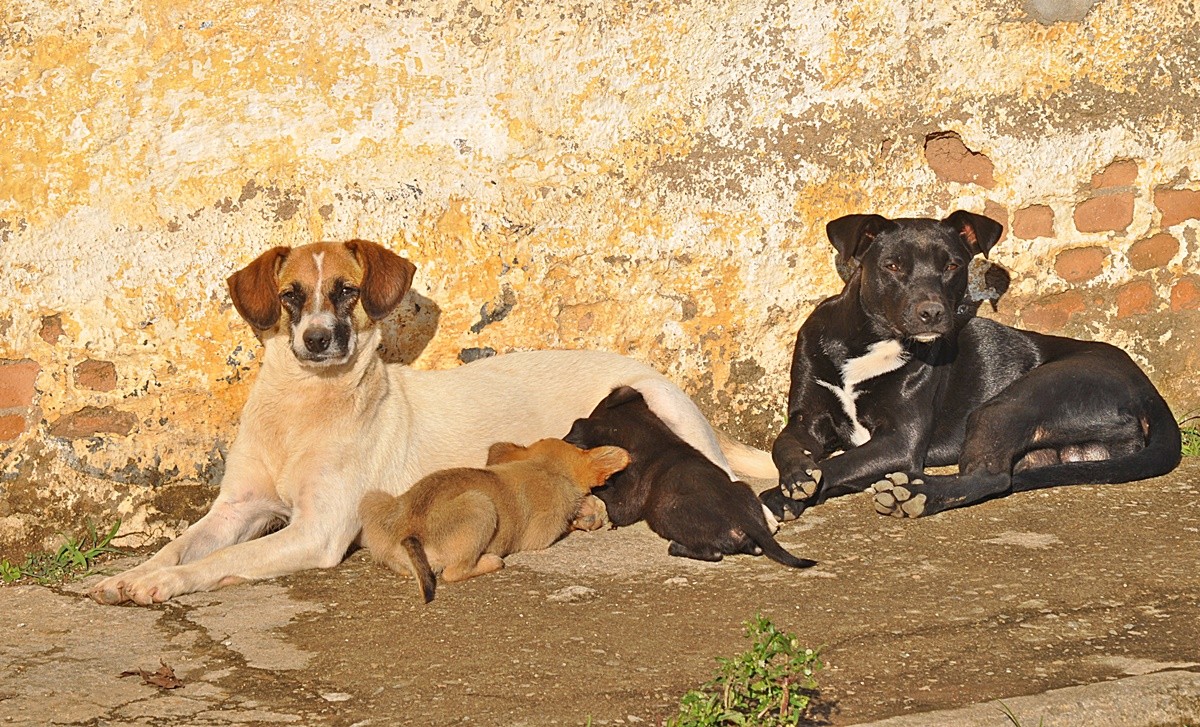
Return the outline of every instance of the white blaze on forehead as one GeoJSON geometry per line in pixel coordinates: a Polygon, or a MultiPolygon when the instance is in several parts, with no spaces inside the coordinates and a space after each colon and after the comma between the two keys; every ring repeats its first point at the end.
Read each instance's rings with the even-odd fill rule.
{"type": "Polygon", "coordinates": [[[313,258],[316,269],[316,282],[314,288],[314,301],[313,310],[318,312],[321,307],[322,303],[321,299],[323,286],[323,263],[325,252],[313,252],[313,258]]]}
{"type": "Polygon", "coordinates": [[[854,390],[857,384],[900,368],[909,358],[900,341],[891,339],[873,343],[866,353],[859,357],[846,360],[841,368],[842,383],[840,387],[817,378],[816,383],[828,389],[837,397],[854,428],[850,438],[853,445],[859,446],[870,440],[871,436],[867,429],[857,420],[856,399],[860,392],[854,390]]]}

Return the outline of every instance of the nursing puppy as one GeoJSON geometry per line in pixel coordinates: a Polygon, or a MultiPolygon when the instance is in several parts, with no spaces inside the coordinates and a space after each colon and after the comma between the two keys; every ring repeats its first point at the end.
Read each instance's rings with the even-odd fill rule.
{"type": "MultiPolygon", "coordinates": [[[[542,439],[526,448],[512,443],[495,443],[490,449],[486,468],[455,468],[436,472],[420,480],[400,497],[377,491],[366,492],[359,509],[363,525],[361,541],[376,560],[398,573],[414,575],[422,598],[428,603],[434,597],[437,573],[449,582],[464,580],[504,568],[503,557],[516,552],[545,549],[573,528],[585,495],[628,464],[628,453],[616,447],[600,447],[585,452],[559,439],[542,439]]],[[[595,529],[601,522],[592,520],[587,529],[595,529]]]]}
{"type": "Polygon", "coordinates": [[[89,593],[100,603],[158,603],[180,594],[338,564],[360,531],[358,508],[363,493],[376,488],[398,495],[423,476],[445,468],[483,465],[489,444],[499,441],[529,442],[560,434],[616,386],[630,385],[643,393],[653,410],[676,432],[729,474],[727,455],[739,471],[766,477],[775,471],[768,454],[717,436],[692,401],[665,377],[640,362],[610,353],[579,351],[524,352],[492,357],[449,370],[423,371],[384,362],[378,352],[381,341],[379,322],[394,310],[409,288],[416,268],[409,262],[373,242],[321,242],[297,248],[275,247],[229,277],[229,290],[238,313],[252,325],[264,346],[261,368],[244,409],[238,433],[227,456],[219,494],[208,513],[150,559],[127,572],[101,580],[89,593]]]}
{"type": "Polygon", "coordinates": [[[670,541],[668,551],[670,555],[719,562],[725,554],[761,554],[790,567],[803,568],[815,565],[815,561],[797,558],[781,547],[773,538],[763,507],[748,484],[730,481],[724,472],[672,431],[649,408],[640,392],[629,387],[619,387],[603,400],[587,418],[576,420],[565,440],[582,448],[615,445],[628,451],[631,463],[610,479],[608,486],[594,493],[604,502],[613,527],[628,525],[643,519],[655,533],[670,541]]]}

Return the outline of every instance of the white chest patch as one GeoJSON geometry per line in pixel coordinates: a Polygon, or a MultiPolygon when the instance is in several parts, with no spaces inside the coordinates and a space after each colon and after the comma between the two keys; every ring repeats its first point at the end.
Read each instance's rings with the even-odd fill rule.
{"type": "Polygon", "coordinates": [[[846,360],[841,369],[841,387],[819,379],[817,383],[831,391],[839,400],[845,412],[853,424],[854,430],[851,435],[851,443],[858,447],[871,439],[871,435],[858,420],[855,400],[860,392],[854,390],[857,384],[900,368],[908,360],[908,356],[901,343],[897,340],[889,339],[872,344],[866,353],[859,357],[846,360]]]}

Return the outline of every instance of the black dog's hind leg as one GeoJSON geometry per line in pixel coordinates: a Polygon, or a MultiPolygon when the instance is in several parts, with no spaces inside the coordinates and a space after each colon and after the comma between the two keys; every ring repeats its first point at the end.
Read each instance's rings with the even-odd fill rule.
{"type": "Polygon", "coordinates": [[[714,562],[721,561],[723,557],[722,553],[716,550],[710,548],[700,549],[693,548],[677,541],[671,540],[668,549],[668,554],[672,556],[689,558],[703,561],[714,562]]]}

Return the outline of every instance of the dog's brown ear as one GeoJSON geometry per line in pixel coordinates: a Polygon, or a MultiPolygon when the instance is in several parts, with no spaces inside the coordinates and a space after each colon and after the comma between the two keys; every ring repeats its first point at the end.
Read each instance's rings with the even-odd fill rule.
{"type": "Polygon", "coordinates": [[[627,451],[619,447],[611,446],[602,446],[585,451],[596,477],[592,487],[602,486],[611,475],[626,468],[630,462],[630,457],[627,451]]]}
{"type": "Polygon", "coordinates": [[[510,442],[498,442],[493,444],[489,447],[488,456],[486,464],[489,466],[502,463],[515,461],[527,458],[527,448],[510,442]]]}
{"type": "Polygon", "coordinates": [[[960,235],[974,254],[981,254],[986,258],[989,252],[999,239],[1003,231],[1003,225],[987,217],[973,213],[959,210],[942,220],[942,224],[949,226],[960,235]]]}
{"type": "Polygon", "coordinates": [[[278,246],[262,254],[247,266],[227,277],[227,284],[234,305],[239,314],[257,330],[266,330],[274,327],[280,318],[281,306],[278,296],[278,272],[290,251],[290,247],[278,246]]]}
{"type": "Polygon", "coordinates": [[[414,264],[380,245],[365,240],[352,240],[344,243],[348,250],[356,257],[364,272],[360,293],[363,309],[372,320],[377,321],[383,319],[394,310],[410,287],[416,270],[414,264]]]}

